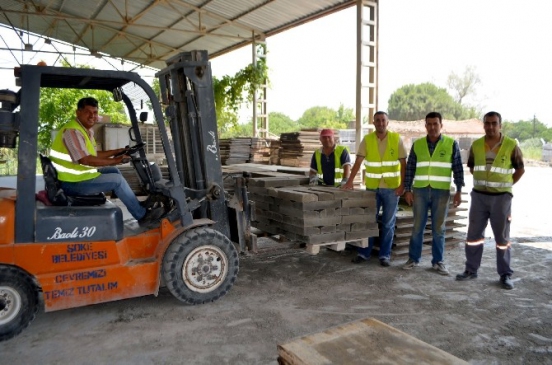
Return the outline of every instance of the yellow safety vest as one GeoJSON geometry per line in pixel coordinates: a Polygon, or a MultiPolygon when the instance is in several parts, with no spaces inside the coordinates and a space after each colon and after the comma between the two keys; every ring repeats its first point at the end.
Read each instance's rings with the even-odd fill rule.
{"type": "Polygon", "coordinates": [[[398,133],[392,132],[388,132],[387,137],[387,144],[385,153],[383,157],[380,156],[376,133],[372,132],[365,137],[366,153],[364,164],[366,168],[365,175],[365,184],[368,189],[377,189],[382,178],[390,189],[396,189],[401,183],[399,156],[399,142],[400,138],[398,133]]]}
{"type": "Polygon", "coordinates": [[[90,139],[87,130],[76,120],[72,120],[60,129],[53,142],[50,151],[50,159],[57,171],[59,180],[67,182],[77,182],[90,180],[100,175],[96,168],[76,163],[73,162],[63,141],[63,134],[66,129],[74,129],[80,131],[85,138],[87,150],[90,155],[97,156],[95,139],[90,139]]]}
{"type": "MultiPolygon", "coordinates": [[[[341,162],[341,156],[344,150],[348,149],[344,146],[336,145],[334,151],[335,164],[334,177],[334,186],[338,186],[343,176],[344,171],[341,162]]],[[[323,174],[321,160],[322,150],[320,149],[315,151],[315,159],[317,166],[318,178],[323,181],[323,174]]]]}
{"type": "Polygon", "coordinates": [[[512,192],[514,170],[511,161],[511,156],[516,146],[516,141],[508,137],[504,136],[499,150],[490,168],[488,170],[486,163],[485,137],[475,140],[472,146],[474,157],[474,166],[473,170],[474,184],[474,189],[477,190],[492,192],[512,192]]]}
{"type": "Polygon", "coordinates": [[[452,167],[452,150],[454,139],[443,134],[435,147],[432,155],[430,156],[427,138],[418,139],[414,144],[414,150],[417,160],[415,175],[413,185],[414,188],[423,188],[429,186],[436,189],[446,190],[450,190],[452,167]]]}

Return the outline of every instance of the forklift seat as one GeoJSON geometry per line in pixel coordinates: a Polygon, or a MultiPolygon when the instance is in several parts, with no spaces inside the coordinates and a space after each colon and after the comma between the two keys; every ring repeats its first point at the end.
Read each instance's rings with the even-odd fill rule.
{"type": "Polygon", "coordinates": [[[49,158],[41,154],[40,157],[42,167],[45,184],[45,188],[49,201],[56,206],[93,206],[105,204],[106,200],[105,194],[101,193],[92,195],[67,195],[61,188],[61,184],[57,177],[57,171],[49,158]]]}

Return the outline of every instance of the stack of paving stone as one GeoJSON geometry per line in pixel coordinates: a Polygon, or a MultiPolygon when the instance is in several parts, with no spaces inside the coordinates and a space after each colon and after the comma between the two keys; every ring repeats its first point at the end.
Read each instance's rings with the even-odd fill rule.
{"type": "Polygon", "coordinates": [[[221,163],[224,165],[230,165],[234,164],[247,163],[250,159],[252,138],[233,138],[231,139],[221,139],[219,142],[219,147],[221,159],[221,163]]]}
{"type": "Polygon", "coordinates": [[[283,235],[290,240],[313,245],[358,240],[378,235],[378,229],[374,213],[376,200],[373,192],[362,190],[346,191],[330,187],[311,187],[307,185],[297,186],[307,182],[309,178],[285,178],[274,177],[270,178],[251,178],[248,183],[249,199],[255,203],[255,216],[251,225],[267,233],[283,235]]]}

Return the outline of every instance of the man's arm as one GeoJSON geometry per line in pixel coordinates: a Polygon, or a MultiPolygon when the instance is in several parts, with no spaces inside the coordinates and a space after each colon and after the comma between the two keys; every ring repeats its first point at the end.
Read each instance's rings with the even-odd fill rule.
{"type": "Polygon", "coordinates": [[[125,148],[121,149],[108,151],[100,151],[101,154],[94,156],[89,153],[86,146],[86,140],[84,136],[80,131],[72,129],[66,129],[63,135],[63,140],[70,156],[73,161],[83,165],[98,167],[116,165],[128,162],[128,156],[122,156],[115,158],[106,157],[106,155],[111,156],[125,148]]]}
{"type": "Polygon", "coordinates": [[[117,157],[112,158],[108,157],[103,157],[88,155],[78,160],[79,164],[90,166],[98,167],[107,166],[112,166],[127,163],[130,159],[129,157],[124,155],[117,157]]]}
{"type": "Polygon", "coordinates": [[[347,148],[345,148],[342,153],[341,156],[341,162],[340,160],[343,170],[343,178],[347,181],[349,177],[351,172],[351,162],[350,155],[347,148]]]}
{"type": "Polygon", "coordinates": [[[342,185],[341,189],[353,189],[353,182],[356,175],[357,174],[364,159],[364,156],[359,156],[357,153],[355,162],[351,170],[348,180],[346,184],[342,185]]]}
{"type": "Polygon", "coordinates": [[[469,153],[467,165],[469,169],[471,174],[473,175],[474,167],[475,162],[474,161],[473,144],[470,148],[469,153]]]}
{"type": "Polygon", "coordinates": [[[399,196],[403,195],[405,189],[404,184],[405,177],[406,171],[406,159],[404,158],[400,158],[399,160],[400,166],[401,182],[398,188],[396,189],[395,190],[396,195],[399,196]]]}
{"type": "Polygon", "coordinates": [[[414,151],[414,146],[412,145],[408,158],[405,170],[405,174],[403,182],[405,192],[404,198],[408,205],[411,206],[413,202],[412,186],[417,162],[417,157],[414,151]]]}
{"type": "Polygon", "coordinates": [[[517,183],[519,180],[523,175],[525,171],[524,168],[524,164],[522,152],[519,147],[519,146],[516,145],[511,157],[512,163],[513,168],[514,166],[513,180],[513,184],[517,183]]]}
{"type": "Polygon", "coordinates": [[[455,195],[453,199],[453,203],[454,207],[460,206],[461,202],[461,191],[464,184],[464,177],[463,168],[460,151],[457,141],[453,141],[452,162],[452,169],[453,173],[454,183],[456,187],[456,191],[455,195]]]}
{"type": "Polygon", "coordinates": [[[121,153],[127,150],[127,148],[119,148],[119,149],[104,151],[97,151],[97,157],[104,158],[108,158],[113,156],[119,153],[121,153]]]}

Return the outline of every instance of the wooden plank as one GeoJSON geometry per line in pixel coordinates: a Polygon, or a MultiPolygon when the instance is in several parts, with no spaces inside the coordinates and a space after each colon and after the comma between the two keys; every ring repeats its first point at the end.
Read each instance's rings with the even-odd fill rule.
{"type": "Polygon", "coordinates": [[[277,363],[287,365],[353,364],[364,364],[368,363],[379,364],[467,365],[467,362],[373,318],[366,318],[360,320],[333,327],[317,333],[297,338],[277,346],[279,358],[277,363]]]}

